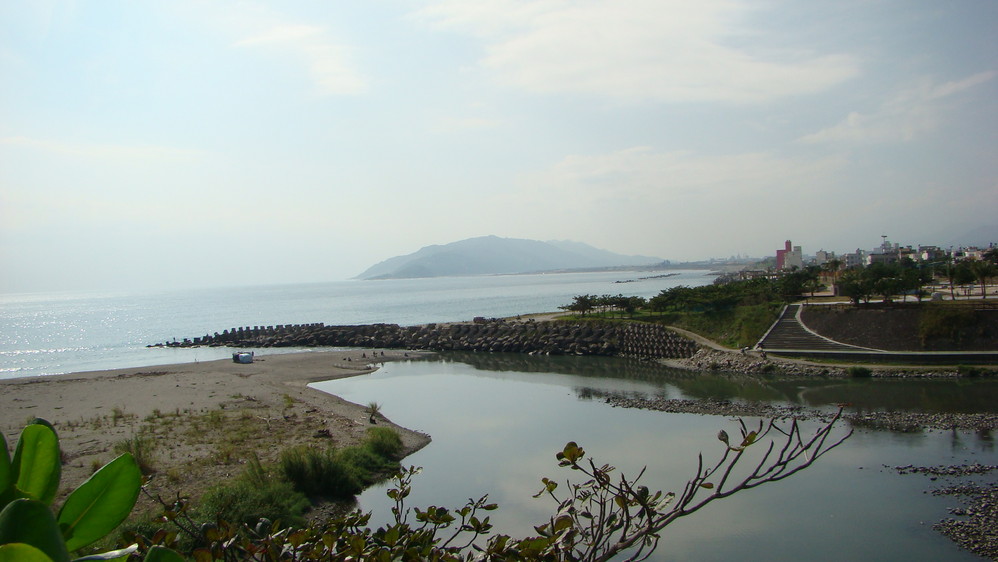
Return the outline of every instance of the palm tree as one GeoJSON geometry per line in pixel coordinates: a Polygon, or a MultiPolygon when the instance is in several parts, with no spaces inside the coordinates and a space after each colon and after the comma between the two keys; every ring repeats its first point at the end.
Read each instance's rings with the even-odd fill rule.
{"type": "Polygon", "coordinates": [[[988,261],[982,260],[973,260],[966,263],[969,269],[981,286],[982,298],[987,299],[987,279],[995,275],[997,267],[988,261]]]}
{"type": "Polygon", "coordinates": [[[835,293],[835,288],[837,284],[844,261],[837,258],[828,259],[824,264],[821,265],[821,271],[829,274],[832,278],[831,283],[833,293],[835,293]]]}
{"type": "Polygon", "coordinates": [[[369,423],[374,424],[376,423],[376,416],[380,413],[381,409],[381,405],[378,403],[373,401],[368,404],[369,423]]]}

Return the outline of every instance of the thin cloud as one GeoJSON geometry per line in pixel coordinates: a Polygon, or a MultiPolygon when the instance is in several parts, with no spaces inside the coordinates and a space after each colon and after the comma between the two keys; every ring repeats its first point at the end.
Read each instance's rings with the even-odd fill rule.
{"type": "Polygon", "coordinates": [[[269,49],[299,60],[306,66],[319,95],[347,95],[364,93],[368,88],[367,81],[356,68],[353,62],[352,49],[329,38],[326,30],[320,27],[293,23],[280,23],[256,32],[234,42],[232,46],[240,48],[269,49]]]}
{"type": "Polygon", "coordinates": [[[722,199],[734,196],[745,197],[794,189],[798,181],[826,176],[843,163],[833,158],[814,161],[798,161],[763,152],[722,155],[701,155],[688,151],[661,152],[645,145],[604,154],[568,156],[531,181],[534,186],[546,185],[569,194],[575,199],[588,198],[592,201],[624,197],[647,201],[651,204],[672,202],[678,197],[702,200],[722,199]]]}
{"type": "Polygon", "coordinates": [[[483,41],[485,52],[479,63],[494,74],[498,81],[513,87],[544,94],[585,94],[606,96],[627,101],[668,101],[763,102],[794,95],[820,92],[858,75],[858,65],[852,56],[837,53],[817,55],[793,46],[780,50],[768,49],[765,56],[730,45],[731,39],[749,36],[738,23],[749,10],[744,5],[728,0],[708,0],[696,3],[643,0],[622,0],[585,2],[496,0],[471,3],[451,1],[437,2],[418,12],[418,17],[439,28],[465,33],[483,41]]]}
{"type": "Polygon", "coordinates": [[[171,147],[148,145],[127,145],[92,143],[77,143],[20,136],[0,137],[0,145],[37,150],[67,156],[127,161],[132,160],[165,160],[184,159],[201,156],[201,151],[171,147]]]}
{"type": "Polygon", "coordinates": [[[878,110],[868,113],[852,112],[841,122],[833,126],[805,136],[798,140],[804,143],[857,143],[861,144],[911,141],[938,128],[943,119],[944,106],[941,100],[967,91],[993,80],[998,74],[995,70],[975,74],[962,80],[937,84],[927,80],[916,87],[903,91],[883,104],[878,110]]]}
{"type": "Polygon", "coordinates": [[[322,28],[314,26],[304,25],[278,25],[259,34],[237,41],[234,45],[240,47],[273,44],[280,44],[299,41],[310,38],[322,33],[322,28]]]}
{"type": "Polygon", "coordinates": [[[444,133],[456,133],[468,131],[492,129],[498,127],[501,122],[495,119],[480,117],[446,117],[438,120],[433,128],[433,132],[444,133]]]}

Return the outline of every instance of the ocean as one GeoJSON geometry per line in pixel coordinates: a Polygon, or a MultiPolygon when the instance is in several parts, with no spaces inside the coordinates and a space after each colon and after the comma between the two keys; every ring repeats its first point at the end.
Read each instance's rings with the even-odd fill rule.
{"type": "MultiPolygon", "coordinates": [[[[651,297],[678,285],[697,286],[711,283],[715,276],[708,270],[653,271],[627,271],[457,277],[368,281],[352,280],[307,284],[216,288],[166,292],[83,293],[37,293],[0,295],[0,378],[8,378],[214,360],[230,357],[231,351],[224,348],[146,348],[147,345],[220,332],[236,327],[316,323],[331,325],[390,323],[405,325],[470,320],[476,316],[503,317],[556,310],[580,294],[603,294],[651,297]]],[[[284,353],[303,350],[281,349],[284,353]]]]}

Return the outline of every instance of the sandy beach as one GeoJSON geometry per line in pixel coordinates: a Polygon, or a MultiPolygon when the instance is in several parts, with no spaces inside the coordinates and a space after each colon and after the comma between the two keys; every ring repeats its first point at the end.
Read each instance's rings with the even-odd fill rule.
{"type": "MultiPolygon", "coordinates": [[[[263,462],[273,461],[283,448],[305,443],[341,447],[359,443],[371,426],[366,405],[358,405],[307,387],[308,383],[370,373],[381,363],[415,356],[414,351],[357,349],[353,350],[258,355],[252,364],[237,364],[230,360],[101,371],[5,380],[0,381],[0,428],[12,449],[24,424],[37,416],[51,421],[59,433],[64,459],[61,493],[66,493],[87,478],[95,468],[113,459],[125,441],[141,439],[149,445],[152,474],[148,489],[154,493],[198,497],[209,484],[239,473],[248,458],[257,455],[263,462]]],[[[409,453],[429,444],[429,436],[398,427],[379,415],[377,425],[397,428],[409,453]]],[[[153,501],[140,498],[139,510],[155,508],[153,501]]]]}

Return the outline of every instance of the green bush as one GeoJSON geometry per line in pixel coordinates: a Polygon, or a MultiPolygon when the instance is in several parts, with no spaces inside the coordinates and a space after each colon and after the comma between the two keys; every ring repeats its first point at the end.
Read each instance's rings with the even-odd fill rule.
{"type": "Polygon", "coordinates": [[[379,480],[377,476],[382,473],[391,471],[395,465],[372,453],[369,449],[362,447],[350,447],[345,449],[338,451],[336,457],[345,471],[363,486],[367,486],[375,483],[379,480]]]}
{"type": "Polygon", "coordinates": [[[302,493],[295,490],[291,483],[272,478],[262,483],[254,483],[248,479],[238,478],[228,483],[214,487],[204,494],[195,511],[195,519],[203,521],[221,520],[255,525],[260,518],[282,521],[285,525],[298,526],[305,524],[302,515],[311,504],[302,493]]]}
{"type": "Polygon", "coordinates": [[[391,428],[368,428],[367,437],[364,446],[380,457],[396,461],[401,459],[403,455],[403,446],[401,438],[397,431],[391,428]]]}
{"type": "Polygon", "coordinates": [[[957,370],[958,374],[965,377],[977,377],[982,376],[986,372],[984,368],[966,365],[958,365],[957,370]]]}
{"type": "Polygon", "coordinates": [[[309,496],[318,496],[339,499],[347,498],[362,491],[364,486],[371,484],[399,469],[398,461],[403,457],[403,445],[399,434],[393,429],[379,427],[368,429],[366,440],[362,444],[337,451],[333,449],[322,450],[314,447],[302,446],[285,450],[281,455],[278,470],[287,481],[291,482],[295,489],[309,496]]]}
{"type": "Polygon", "coordinates": [[[872,372],[869,368],[861,366],[850,366],[847,370],[848,376],[855,378],[869,378],[872,376],[872,372]]]}
{"type": "Polygon", "coordinates": [[[302,446],[283,451],[279,463],[280,471],[296,490],[309,496],[318,496],[341,499],[347,498],[362,491],[363,485],[355,467],[348,465],[339,459],[335,449],[322,450],[312,447],[302,446]]]}

